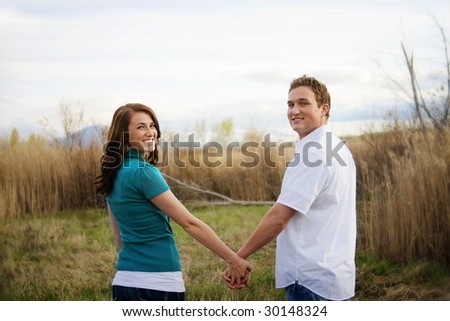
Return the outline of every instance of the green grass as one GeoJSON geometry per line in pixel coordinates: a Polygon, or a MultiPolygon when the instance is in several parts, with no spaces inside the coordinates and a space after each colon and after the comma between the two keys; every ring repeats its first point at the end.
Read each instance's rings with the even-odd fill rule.
{"type": "Polygon", "coordinates": [[[381,260],[370,254],[366,253],[358,253],[357,258],[357,278],[356,285],[357,299],[362,300],[388,300],[392,301],[403,300],[450,300],[450,268],[433,261],[411,261],[403,265],[398,265],[386,260],[381,260]]]}
{"type": "MultiPolygon", "coordinates": [[[[0,225],[0,243],[2,247],[0,254],[0,300],[110,300],[110,284],[115,271],[116,250],[112,236],[106,211],[97,209],[75,211],[2,221],[0,225]]],[[[252,287],[238,291],[229,290],[221,280],[221,272],[227,267],[224,262],[195,241],[178,226],[173,225],[181,257],[184,277],[187,290],[187,300],[268,300],[272,301],[284,300],[284,290],[275,289],[274,268],[275,244],[274,241],[249,259],[255,269],[252,275],[252,287]]],[[[384,260],[380,260],[368,253],[357,252],[357,294],[354,300],[450,300],[450,269],[434,262],[413,262],[400,266],[384,260]]],[[[263,206],[258,207],[228,206],[223,207],[192,209],[193,213],[211,226],[222,239],[236,251],[248,237],[268,208],[263,206]]]]}
{"type": "MultiPolygon", "coordinates": [[[[221,279],[221,273],[227,267],[224,262],[194,240],[177,225],[173,225],[174,231],[176,236],[182,262],[184,278],[186,283],[187,300],[284,300],[284,292],[275,288],[274,269],[275,243],[273,242],[251,257],[250,261],[255,269],[251,277],[252,287],[237,291],[232,291],[227,288],[221,279]]],[[[268,209],[264,206],[255,206],[241,207],[235,206],[229,207],[227,206],[193,210],[194,214],[208,224],[223,240],[229,246],[236,251],[250,235],[268,209]]]]}
{"type": "Polygon", "coordinates": [[[111,233],[107,216],[103,211],[95,210],[66,212],[56,215],[4,221],[0,229],[0,241],[4,250],[0,251],[0,300],[104,300],[108,298],[109,292],[109,281],[105,276],[114,272],[115,251],[111,238],[111,233]]]}

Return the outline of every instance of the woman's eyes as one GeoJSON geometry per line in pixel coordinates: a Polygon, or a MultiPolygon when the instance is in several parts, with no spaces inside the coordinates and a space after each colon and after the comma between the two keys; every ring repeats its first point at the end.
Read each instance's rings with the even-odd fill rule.
{"type": "MultiPolygon", "coordinates": [[[[137,129],[142,129],[146,127],[143,125],[139,125],[138,124],[137,129]]],[[[155,124],[151,124],[150,123],[149,128],[156,128],[155,124]]]]}

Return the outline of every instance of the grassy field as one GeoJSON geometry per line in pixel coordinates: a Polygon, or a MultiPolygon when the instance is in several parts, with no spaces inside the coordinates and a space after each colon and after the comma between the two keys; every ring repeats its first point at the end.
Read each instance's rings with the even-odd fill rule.
{"type": "MultiPolygon", "coordinates": [[[[0,227],[0,243],[2,247],[0,254],[0,300],[110,300],[110,285],[115,269],[116,251],[105,210],[99,209],[58,212],[57,214],[33,216],[2,220],[0,227]]],[[[284,300],[284,291],[275,289],[274,282],[274,257],[275,243],[273,242],[249,259],[254,267],[251,287],[240,291],[230,291],[221,280],[220,275],[226,264],[192,239],[189,235],[174,224],[175,233],[181,257],[184,277],[187,289],[187,300],[268,300],[273,301],[284,300]]],[[[357,250],[357,290],[355,300],[450,300],[450,271],[447,267],[431,261],[411,261],[404,264],[395,264],[386,260],[381,260],[365,250],[357,250]]],[[[257,224],[268,208],[264,206],[232,206],[208,208],[197,208],[189,206],[194,214],[209,224],[226,243],[235,250],[239,248],[257,224]]]]}
{"type": "MultiPolygon", "coordinates": [[[[358,229],[358,244],[361,250],[374,253],[379,257],[403,265],[411,261],[436,261],[450,267],[450,148],[442,148],[450,143],[450,129],[446,128],[439,131],[432,128],[421,130],[394,126],[381,133],[369,133],[359,136],[346,138],[355,159],[357,171],[358,229]]],[[[93,183],[99,172],[99,162],[102,152],[99,146],[91,146],[86,148],[57,146],[43,140],[39,143],[32,141],[12,143],[0,138],[0,220],[20,219],[42,214],[58,216],[62,212],[92,208],[104,208],[104,199],[95,193],[93,183]]],[[[289,142],[280,142],[271,148],[262,148],[263,138],[255,138],[256,147],[247,150],[234,148],[223,150],[222,157],[210,157],[213,150],[185,149],[168,149],[159,168],[164,173],[184,184],[168,180],[169,185],[177,197],[184,201],[218,201],[217,194],[198,193],[198,189],[211,191],[235,200],[274,202],[279,194],[287,160],[291,159],[293,150],[289,142]],[[195,191],[184,185],[198,187],[195,191]]]]}

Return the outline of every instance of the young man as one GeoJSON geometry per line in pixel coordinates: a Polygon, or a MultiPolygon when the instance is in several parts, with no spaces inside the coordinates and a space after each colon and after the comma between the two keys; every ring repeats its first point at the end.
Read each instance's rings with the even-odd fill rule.
{"type": "MultiPolygon", "coordinates": [[[[292,81],[289,89],[287,115],[291,126],[298,134],[300,139],[297,143],[295,157],[286,170],[280,194],[274,206],[268,211],[246,243],[237,254],[245,259],[277,237],[276,258],[276,288],[286,288],[287,300],[347,300],[354,296],[355,278],[356,214],[356,172],[352,154],[341,140],[331,133],[331,129],[327,124],[330,108],[330,96],[325,85],[311,77],[303,76],[292,81]]],[[[231,284],[226,271],[223,276],[230,288],[242,288],[244,283],[248,283],[248,276],[239,284],[231,284]]]]}

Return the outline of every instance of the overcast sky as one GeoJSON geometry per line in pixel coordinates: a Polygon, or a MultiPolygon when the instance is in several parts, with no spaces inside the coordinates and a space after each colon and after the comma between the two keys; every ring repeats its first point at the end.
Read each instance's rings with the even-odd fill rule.
{"type": "Polygon", "coordinates": [[[48,119],[50,127],[57,132],[61,130],[58,113],[61,102],[72,106],[74,113],[82,109],[88,119],[107,126],[116,108],[128,102],[141,102],[153,108],[159,118],[163,131],[191,133],[202,120],[207,128],[231,116],[238,133],[252,128],[277,136],[292,135],[286,119],[286,101],[289,81],[303,74],[312,75],[327,84],[332,98],[331,123],[340,134],[351,128],[351,120],[378,117],[388,108],[402,105],[402,101],[392,92],[392,86],[377,64],[399,79],[407,79],[401,67],[401,40],[414,50],[418,69],[423,65],[423,78],[429,77],[440,68],[438,55],[442,53],[442,42],[429,14],[434,14],[449,34],[450,1],[433,0],[377,1],[312,1],[266,0],[258,1],[172,0],[142,1],[92,0],[72,1],[48,0],[30,1],[22,0],[0,1],[0,135],[9,134],[14,126],[22,137],[41,132],[43,119],[48,119]]]}

